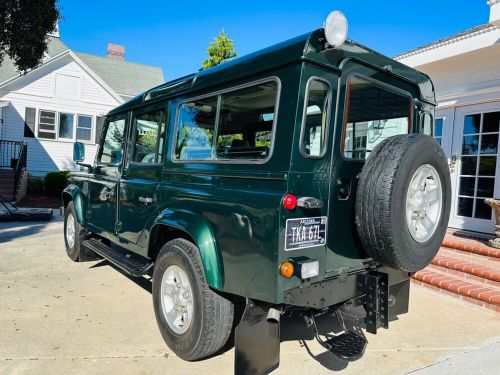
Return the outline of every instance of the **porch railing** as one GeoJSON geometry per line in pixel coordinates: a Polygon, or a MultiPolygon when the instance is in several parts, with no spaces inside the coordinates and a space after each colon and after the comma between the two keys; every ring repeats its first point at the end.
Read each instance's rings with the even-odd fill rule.
{"type": "Polygon", "coordinates": [[[12,197],[15,199],[18,186],[23,172],[26,168],[27,164],[27,144],[21,141],[14,141],[0,140],[0,168],[5,169],[12,169],[13,171],[14,179],[12,188],[13,193],[12,197]]]}

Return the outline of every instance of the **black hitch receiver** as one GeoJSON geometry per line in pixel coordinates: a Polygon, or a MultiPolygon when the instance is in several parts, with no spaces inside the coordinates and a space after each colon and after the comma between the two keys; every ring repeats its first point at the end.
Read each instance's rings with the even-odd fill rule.
{"type": "Polygon", "coordinates": [[[280,326],[279,317],[280,311],[276,309],[275,305],[263,302],[247,299],[246,307],[242,318],[235,331],[235,375],[246,375],[265,374],[270,372],[279,366],[280,345],[280,326]]]}
{"type": "Polygon", "coordinates": [[[373,334],[377,334],[377,328],[382,327],[387,329],[389,325],[389,285],[388,276],[386,273],[376,272],[370,272],[366,277],[366,301],[365,305],[366,313],[366,331],[373,334]]]}

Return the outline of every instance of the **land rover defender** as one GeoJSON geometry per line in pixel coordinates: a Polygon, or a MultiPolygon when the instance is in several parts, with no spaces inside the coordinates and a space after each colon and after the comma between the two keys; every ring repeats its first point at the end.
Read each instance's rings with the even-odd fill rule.
{"type": "Polygon", "coordinates": [[[332,12],[321,29],[223,64],[152,88],[108,113],[94,162],[85,165],[84,144],[74,144],[74,160],[83,167],[80,172],[73,172],[63,193],[65,242],[68,256],[75,262],[104,258],[132,276],[152,278],[153,306],[161,333],[170,349],[185,360],[200,360],[217,352],[226,344],[235,324],[235,371],[239,374],[265,373],[279,365],[280,317],[289,310],[301,315],[312,333],[329,352],[349,362],[361,358],[367,344],[364,331],[372,334],[408,309],[410,276],[428,265],[437,252],[445,233],[450,211],[450,180],[448,166],[441,147],[432,139],[435,99],[433,84],[427,76],[346,38],[347,22],[341,12],[332,12]],[[316,325],[319,315],[335,318],[343,330],[326,335],[316,325]],[[244,311],[236,322],[235,306],[244,305],[244,311]]]}

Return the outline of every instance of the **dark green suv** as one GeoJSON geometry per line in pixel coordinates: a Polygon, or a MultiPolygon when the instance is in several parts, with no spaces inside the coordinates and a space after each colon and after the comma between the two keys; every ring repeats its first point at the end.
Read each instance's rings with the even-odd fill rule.
{"type": "Polygon", "coordinates": [[[70,182],[62,194],[65,210],[65,240],[68,256],[76,262],[103,257],[127,273],[136,277],[152,276],[153,304],[161,333],[168,346],[184,360],[199,360],[221,350],[235,327],[235,372],[240,373],[262,373],[279,365],[280,315],[294,310],[326,349],[348,362],[362,357],[367,342],[361,327],[373,334],[397,315],[407,313],[410,275],[426,266],[436,254],[444,237],[450,210],[450,182],[448,166],[441,148],[432,138],[435,95],[430,77],[345,38],[347,26],[342,13],[332,12],[325,27],[274,46],[151,89],[108,113],[102,133],[99,150],[92,165],[84,164],[84,147],[77,142],[74,157],[87,171],[71,173],[70,182]],[[320,328],[319,316],[335,318],[343,329],[332,334],[333,327],[320,328]]]}

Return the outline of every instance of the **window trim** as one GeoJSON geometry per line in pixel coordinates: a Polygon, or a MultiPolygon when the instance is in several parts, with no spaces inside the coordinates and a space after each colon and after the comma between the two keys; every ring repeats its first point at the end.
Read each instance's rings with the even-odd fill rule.
{"type": "Polygon", "coordinates": [[[66,112],[62,111],[58,111],[57,114],[57,140],[67,141],[65,142],[76,140],[76,127],[75,120],[76,116],[75,113],[66,112]],[[61,137],[60,134],[60,128],[61,120],[60,122],[61,115],[69,115],[73,117],[72,126],[72,136],[71,138],[61,137]]]}
{"type": "Polygon", "coordinates": [[[98,143],[94,141],[96,128],[96,120],[99,115],[84,113],[77,112],[75,111],[53,110],[36,107],[25,107],[28,108],[32,108],[36,110],[37,114],[35,117],[35,139],[45,141],[69,143],[81,142],[86,144],[93,145],[98,145],[98,143]],[[78,119],[79,116],[89,117],[91,120],[91,139],[87,141],[88,140],[81,140],[77,139],[76,134],[78,119]],[[60,114],[66,114],[73,115],[73,138],[64,138],[59,136],[59,130],[60,122],[59,120],[60,114]],[[55,114],[55,130],[51,131],[40,129],[40,120],[41,112],[49,112],[55,114]],[[39,137],[38,134],[40,131],[55,134],[55,138],[51,139],[52,138],[39,137]]]}
{"type": "MultiPolygon", "coordinates": [[[[74,127],[75,132],[75,136],[74,138],[75,142],[81,142],[87,144],[94,144],[96,143],[92,141],[95,137],[94,133],[96,130],[96,122],[95,120],[96,116],[92,115],[85,114],[79,113],[75,113],[75,129],[74,127]],[[90,132],[91,130],[90,140],[80,140],[77,138],[78,120],[79,116],[85,117],[89,117],[91,120],[91,125],[90,132]]],[[[82,129],[86,129],[88,128],[84,128],[82,129]]]]}
{"type": "MultiPolygon", "coordinates": [[[[272,76],[253,81],[243,84],[205,94],[184,99],[178,103],[176,109],[175,122],[173,132],[173,140],[170,155],[170,161],[175,164],[265,164],[272,158],[274,151],[275,140],[281,92],[282,84],[278,76],[272,76]],[[224,94],[246,88],[273,81],[277,83],[276,101],[273,120],[272,129],[271,145],[269,155],[264,159],[219,159],[180,160],[175,158],[175,149],[177,142],[177,134],[179,122],[180,109],[183,104],[193,101],[210,97],[217,97],[217,106],[216,121],[219,120],[220,105],[221,101],[219,98],[224,94]]],[[[214,128],[214,135],[218,132],[220,124],[216,122],[214,128]]]]}
{"type": "Polygon", "coordinates": [[[408,97],[409,101],[409,113],[408,134],[411,134],[413,127],[414,105],[413,96],[410,92],[374,78],[360,73],[352,73],[347,76],[346,85],[344,103],[343,126],[341,141],[339,149],[340,149],[340,154],[344,161],[365,163],[367,161],[365,160],[346,157],[344,153],[345,149],[345,142],[348,120],[348,115],[350,104],[350,100],[349,98],[351,90],[351,86],[350,84],[353,78],[359,78],[367,81],[383,89],[408,97]]]}
{"type": "Polygon", "coordinates": [[[318,76],[311,76],[308,80],[306,84],[306,93],[304,101],[304,106],[302,116],[300,136],[300,144],[299,149],[302,156],[307,159],[323,159],[327,152],[329,142],[330,128],[330,123],[332,107],[332,101],[333,93],[332,86],[329,81],[325,79],[318,76]],[[316,156],[309,155],[305,152],[304,145],[305,128],[307,107],[309,96],[310,91],[309,90],[310,86],[313,81],[317,81],[325,83],[328,87],[327,113],[326,120],[326,129],[325,138],[323,142],[323,149],[320,155],[316,156]]]}
{"type": "Polygon", "coordinates": [[[58,117],[58,113],[59,112],[50,110],[38,109],[38,112],[36,128],[36,139],[39,139],[51,141],[57,141],[59,137],[58,136],[58,120],[57,122],[58,117]],[[49,112],[54,114],[54,129],[53,131],[42,129],[41,130],[42,132],[46,133],[50,133],[54,134],[54,139],[39,137],[40,129],[41,117],[42,112],[49,112]]]}

